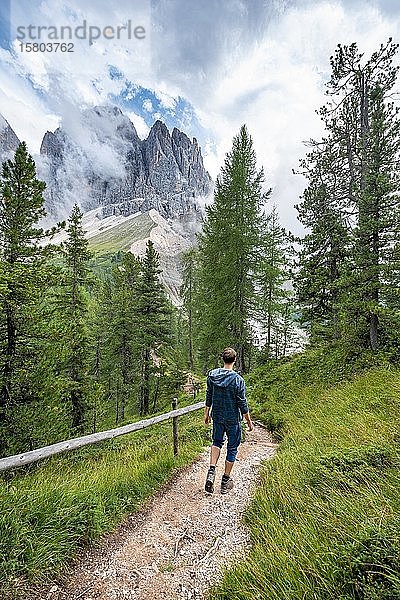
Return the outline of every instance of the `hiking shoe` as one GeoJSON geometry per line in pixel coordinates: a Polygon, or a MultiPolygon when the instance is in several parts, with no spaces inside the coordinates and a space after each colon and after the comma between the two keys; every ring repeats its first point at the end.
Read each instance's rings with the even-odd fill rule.
{"type": "Polygon", "coordinates": [[[234,487],[233,479],[231,478],[230,478],[227,480],[222,479],[221,484],[221,494],[225,494],[234,487]]]}
{"type": "Polygon", "coordinates": [[[205,485],[205,491],[208,493],[213,493],[214,489],[215,473],[215,469],[213,470],[209,469],[207,475],[205,485]]]}

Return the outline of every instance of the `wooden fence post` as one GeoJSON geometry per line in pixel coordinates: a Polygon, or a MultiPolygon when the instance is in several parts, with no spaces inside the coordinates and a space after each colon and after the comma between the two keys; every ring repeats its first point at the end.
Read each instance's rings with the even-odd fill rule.
{"type": "MultiPolygon", "coordinates": [[[[178,456],[178,417],[176,416],[177,417],[173,417],[173,442],[174,456],[178,456]]],[[[178,401],[175,397],[172,402],[172,410],[176,410],[178,405],[178,401]]]]}

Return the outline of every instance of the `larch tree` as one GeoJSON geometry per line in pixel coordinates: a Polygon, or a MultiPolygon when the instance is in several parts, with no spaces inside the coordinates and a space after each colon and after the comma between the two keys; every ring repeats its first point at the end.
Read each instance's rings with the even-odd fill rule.
{"type": "Polygon", "coordinates": [[[121,381],[116,399],[116,422],[125,418],[126,399],[133,396],[135,384],[140,380],[137,374],[139,368],[138,345],[135,329],[135,316],[137,296],[136,288],[138,284],[140,269],[140,262],[130,253],[125,253],[120,265],[114,268],[111,283],[111,295],[112,313],[107,328],[109,333],[108,338],[107,350],[110,358],[109,364],[113,363],[114,378],[115,382],[121,381]]]}
{"type": "Polygon", "coordinates": [[[234,137],[232,150],[226,156],[225,163],[217,180],[214,201],[206,210],[206,217],[199,241],[200,279],[200,317],[202,324],[201,352],[204,366],[217,365],[220,351],[224,346],[233,346],[237,352],[237,369],[244,373],[248,368],[248,361],[254,339],[252,323],[256,313],[256,291],[255,276],[258,269],[259,251],[264,224],[263,203],[265,199],[262,188],[264,178],[263,170],[257,170],[255,153],[252,139],[244,125],[238,135],[234,137]]]}
{"type": "MultiPolygon", "coordinates": [[[[283,320],[287,321],[290,312],[287,304],[290,298],[289,283],[291,278],[290,259],[292,252],[290,245],[290,236],[280,224],[277,209],[275,205],[266,220],[266,227],[262,237],[262,244],[260,248],[258,284],[259,286],[258,319],[261,324],[265,338],[264,355],[279,354],[278,349],[281,345],[277,339],[286,328],[282,329],[283,325],[283,320]]],[[[287,344],[283,343],[286,352],[287,344]]]]}
{"type": "Polygon", "coordinates": [[[190,370],[194,372],[197,340],[198,305],[197,301],[198,291],[198,263],[197,252],[194,248],[184,254],[182,261],[182,271],[183,279],[180,292],[183,304],[183,309],[187,322],[187,344],[188,362],[190,370]]]}

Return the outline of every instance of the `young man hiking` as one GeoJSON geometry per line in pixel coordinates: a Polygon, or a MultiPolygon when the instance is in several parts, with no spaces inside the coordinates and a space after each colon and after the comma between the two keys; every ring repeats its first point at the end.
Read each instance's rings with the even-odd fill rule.
{"type": "Polygon", "coordinates": [[[231,348],[226,348],[221,355],[225,367],[215,369],[209,372],[207,380],[206,403],[204,415],[204,421],[206,425],[211,422],[210,410],[212,406],[213,440],[211,449],[210,464],[205,485],[206,492],[210,493],[214,492],[215,471],[224,439],[225,432],[227,437],[227,452],[225,464],[225,470],[221,484],[221,493],[224,494],[233,488],[233,481],[230,475],[237,455],[238,447],[241,441],[241,421],[244,416],[250,432],[253,428],[246,398],[245,383],[242,377],[232,369],[236,359],[236,351],[231,348]]]}

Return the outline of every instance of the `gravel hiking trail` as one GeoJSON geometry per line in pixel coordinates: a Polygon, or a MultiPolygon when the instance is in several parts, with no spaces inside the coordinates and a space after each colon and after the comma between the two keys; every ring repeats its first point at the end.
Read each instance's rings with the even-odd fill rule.
{"type": "Polygon", "coordinates": [[[140,512],[129,517],[112,533],[106,536],[78,557],[62,580],[25,596],[25,600],[134,600],[183,599],[198,600],[206,598],[211,587],[220,579],[223,569],[242,557],[249,544],[248,532],[242,523],[243,514],[258,481],[261,463],[274,455],[276,447],[267,431],[256,425],[252,432],[247,432],[245,442],[241,444],[232,476],[235,484],[234,489],[224,496],[220,492],[220,481],[223,473],[224,449],[217,468],[215,492],[211,495],[204,492],[204,485],[209,459],[209,448],[205,451],[189,466],[181,470],[157,493],[151,498],[140,512]]]}

